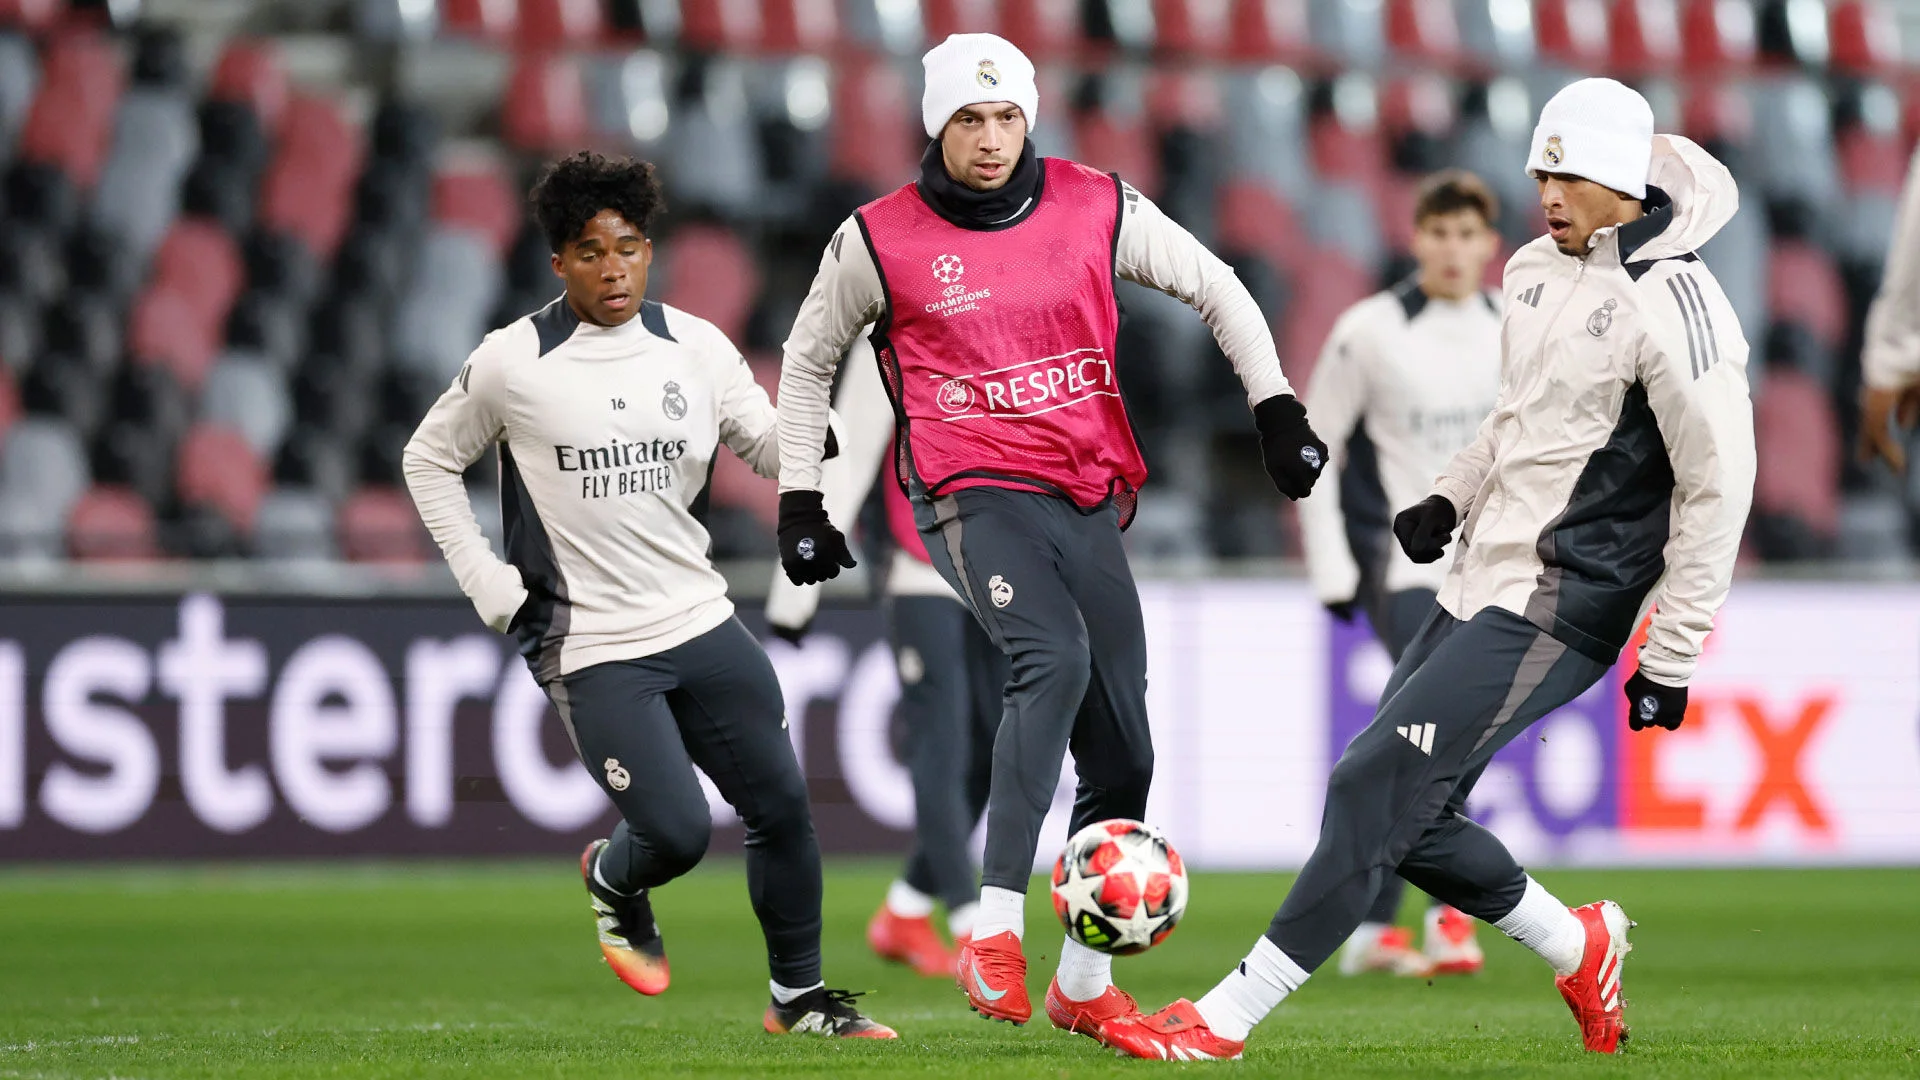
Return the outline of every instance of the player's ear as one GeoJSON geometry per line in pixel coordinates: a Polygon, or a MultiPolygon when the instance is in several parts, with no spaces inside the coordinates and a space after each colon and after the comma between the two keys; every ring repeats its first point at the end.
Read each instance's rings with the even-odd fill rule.
{"type": "Polygon", "coordinates": [[[564,270],[563,261],[560,253],[556,252],[551,255],[551,267],[556,277],[564,278],[565,275],[564,270]]]}

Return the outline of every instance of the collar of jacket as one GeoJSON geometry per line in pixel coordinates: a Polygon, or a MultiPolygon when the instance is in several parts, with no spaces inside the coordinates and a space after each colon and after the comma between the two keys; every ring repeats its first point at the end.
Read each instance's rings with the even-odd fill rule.
{"type": "Polygon", "coordinates": [[[915,187],[923,202],[944,220],[958,227],[978,231],[992,231],[1016,226],[1034,211],[1041,197],[1045,171],[1038,158],[1032,141],[1028,139],[1006,183],[992,191],[977,191],[952,178],[946,170],[939,142],[931,142],[923,154],[920,175],[915,187]]]}
{"type": "Polygon", "coordinates": [[[1674,209],[1671,197],[1660,187],[1649,185],[1643,203],[1643,216],[1630,222],[1596,230],[1589,243],[1588,258],[1602,251],[1606,239],[1610,236],[1614,239],[1618,262],[1623,265],[1631,260],[1640,249],[1666,231],[1673,222],[1674,209]]]}

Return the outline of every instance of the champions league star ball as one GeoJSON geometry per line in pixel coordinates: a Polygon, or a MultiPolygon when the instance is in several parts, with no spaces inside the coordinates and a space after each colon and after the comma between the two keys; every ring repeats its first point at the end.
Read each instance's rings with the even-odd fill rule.
{"type": "Polygon", "coordinates": [[[1137,820],[1113,819],[1086,826],[1069,840],[1053,871],[1051,892],[1054,909],[1072,939],[1090,948],[1115,955],[1133,955],[1151,948],[1171,933],[1184,912],[1188,898],[1188,882],[1180,856],[1160,831],[1137,820]]]}

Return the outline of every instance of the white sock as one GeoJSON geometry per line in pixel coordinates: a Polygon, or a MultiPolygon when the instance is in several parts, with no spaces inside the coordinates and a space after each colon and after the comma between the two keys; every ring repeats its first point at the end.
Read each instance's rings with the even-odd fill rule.
{"type": "Polygon", "coordinates": [[[896,879],[890,886],[886,896],[885,905],[889,912],[898,917],[912,919],[929,917],[933,911],[935,902],[932,897],[916,889],[903,880],[896,879]]]}
{"type": "Polygon", "coordinates": [[[1244,1041],[1254,1027],[1288,995],[1302,985],[1310,975],[1263,935],[1239,966],[1194,1005],[1213,1033],[1223,1038],[1244,1041]]]}
{"type": "Polygon", "coordinates": [[[1527,947],[1547,961],[1558,975],[1568,975],[1579,969],[1585,947],[1585,925],[1559,900],[1529,876],[1522,898],[1509,915],[1494,924],[1496,928],[1527,947]]]}
{"type": "Polygon", "coordinates": [[[1112,956],[1091,949],[1067,937],[1063,944],[1056,978],[1063,994],[1070,1000],[1078,1002],[1090,1001],[1101,996],[1111,984],[1112,956]]]}
{"type": "Polygon", "coordinates": [[[798,998],[814,990],[825,986],[823,981],[799,989],[786,987],[775,981],[770,980],[770,987],[772,995],[775,1001],[782,1005],[789,1004],[798,998]]]}
{"type": "Polygon", "coordinates": [[[974,938],[979,939],[989,938],[1003,932],[1012,932],[1018,939],[1024,937],[1024,894],[993,886],[983,886],[974,923],[974,938]]]}
{"type": "Polygon", "coordinates": [[[963,904],[949,912],[948,921],[950,933],[956,940],[972,937],[979,910],[978,901],[963,904]]]}
{"type": "Polygon", "coordinates": [[[1361,953],[1371,950],[1378,942],[1381,936],[1390,928],[1390,924],[1377,922],[1362,922],[1345,942],[1345,949],[1357,953],[1361,953]]]}

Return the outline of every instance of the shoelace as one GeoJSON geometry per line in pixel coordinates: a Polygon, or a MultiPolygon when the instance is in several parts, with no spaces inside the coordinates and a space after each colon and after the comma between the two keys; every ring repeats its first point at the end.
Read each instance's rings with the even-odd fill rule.
{"type": "Polygon", "coordinates": [[[818,1009],[832,1020],[836,1030],[845,1024],[860,1021],[865,1019],[854,1005],[855,1000],[869,992],[830,988],[823,988],[820,993],[823,1000],[818,1009]]]}

